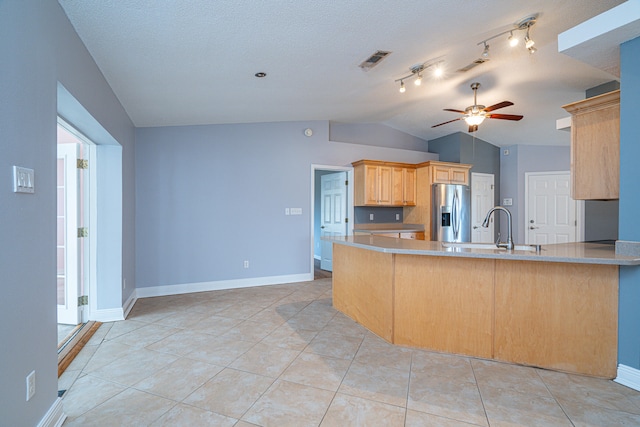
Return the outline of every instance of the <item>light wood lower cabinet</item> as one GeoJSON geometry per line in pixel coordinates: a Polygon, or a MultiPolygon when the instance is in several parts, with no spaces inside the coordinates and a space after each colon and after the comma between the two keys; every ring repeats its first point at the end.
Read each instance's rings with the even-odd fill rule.
{"type": "Polygon", "coordinates": [[[421,240],[425,240],[425,232],[394,232],[372,233],[368,232],[364,233],[362,232],[358,232],[358,230],[354,230],[354,235],[373,235],[387,237],[400,238],[404,239],[421,240]]]}
{"type": "Polygon", "coordinates": [[[618,266],[612,265],[571,264],[541,262],[388,254],[334,243],[333,295],[336,308],[391,343],[528,365],[613,379],[617,370],[618,266]]]}

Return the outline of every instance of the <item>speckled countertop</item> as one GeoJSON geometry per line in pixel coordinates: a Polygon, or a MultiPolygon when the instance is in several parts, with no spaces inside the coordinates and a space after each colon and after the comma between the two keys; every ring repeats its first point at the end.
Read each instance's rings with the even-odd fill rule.
{"type": "Polygon", "coordinates": [[[325,237],[321,239],[332,241],[337,244],[341,244],[385,253],[432,256],[450,256],[468,258],[479,258],[551,262],[620,265],[640,265],[640,257],[620,255],[616,254],[614,245],[598,243],[574,243],[542,245],[542,250],[538,253],[534,251],[522,250],[486,249],[475,249],[447,247],[441,242],[395,238],[371,235],[353,235],[338,237],[325,237]]]}

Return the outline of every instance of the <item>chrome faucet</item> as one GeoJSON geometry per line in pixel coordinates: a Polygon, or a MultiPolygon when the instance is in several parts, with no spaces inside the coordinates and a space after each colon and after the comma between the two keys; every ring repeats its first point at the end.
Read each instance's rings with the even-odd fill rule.
{"type": "Polygon", "coordinates": [[[503,211],[506,213],[508,221],[508,233],[506,242],[500,242],[500,237],[498,237],[498,241],[496,242],[496,246],[500,248],[505,248],[509,250],[514,250],[514,245],[512,237],[512,216],[509,210],[501,206],[496,206],[489,211],[486,216],[482,224],[482,227],[487,228],[489,225],[491,215],[494,211],[499,210],[503,211]]]}

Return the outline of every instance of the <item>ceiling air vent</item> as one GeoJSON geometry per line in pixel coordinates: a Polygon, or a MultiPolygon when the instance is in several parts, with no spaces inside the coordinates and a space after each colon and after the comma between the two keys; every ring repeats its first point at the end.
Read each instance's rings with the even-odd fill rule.
{"type": "Polygon", "coordinates": [[[489,59],[482,58],[478,58],[468,65],[457,70],[459,72],[466,72],[481,64],[488,61],[489,59]]]}
{"type": "Polygon", "coordinates": [[[384,58],[388,56],[392,52],[378,50],[368,58],[359,65],[363,70],[367,71],[371,69],[380,63],[384,58]]]}

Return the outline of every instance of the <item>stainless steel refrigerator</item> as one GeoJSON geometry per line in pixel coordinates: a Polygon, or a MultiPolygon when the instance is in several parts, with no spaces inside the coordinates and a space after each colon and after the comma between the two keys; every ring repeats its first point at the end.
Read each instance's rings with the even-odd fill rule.
{"type": "Polygon", "coordinates": [[[432,189],[432,240],[436,241],[453,242],[470,242],[471,238],[470,215],[470,191],[468,186],[455,184],[433,184],[432,189]]]}

